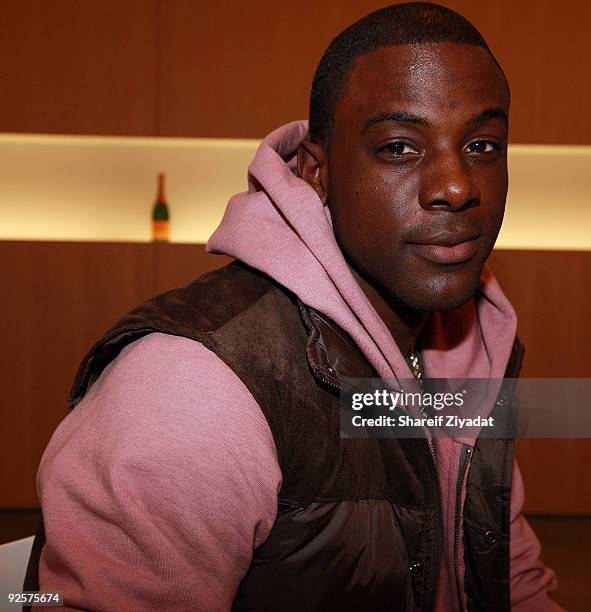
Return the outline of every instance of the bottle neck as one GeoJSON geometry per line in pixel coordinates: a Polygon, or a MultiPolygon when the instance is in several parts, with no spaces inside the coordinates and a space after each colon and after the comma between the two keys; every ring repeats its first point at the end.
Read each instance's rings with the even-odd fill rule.
{"type": "Polygon", "coordinates": [[[165,190],[165,177],[164,173],[158,173],[158,185],[157,198],[157,202],[166,203],[165,190]]]}

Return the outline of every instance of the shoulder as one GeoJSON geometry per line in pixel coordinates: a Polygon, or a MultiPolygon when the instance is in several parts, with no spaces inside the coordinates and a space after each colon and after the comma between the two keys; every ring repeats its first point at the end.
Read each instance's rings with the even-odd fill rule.
{"type": "Polygon", "coordinates": [[[183,335],[190,337],[197,331],[210,332],[217,329],[243,312],[248,310],[268,295],[278,293],[276,283],[263,273],[237,261],[196,278],[184,286],[173,289],[153,297],[137,307],[119,322],[135,324],[139,318],[153,320],[155,314],[161,318],[160,324],[172,322],[176,328],[183,330],[183,335]]]}
{"type": "Polygon", "coordinates": [[[246,351],[246,359],[269,336],[268,327],[279,327],[288,319],[294,324],[294,320],[299,321],[299,312],[292,296],[280,288],[265,275],[239,262],[235,263],[197,278],[183,287],[177,288],[155,296],[137,306],[121,317],[91,348],[80,363],[68,398],[68,405],[72,408],[76,406],[108,365],[122,352],[123,348],[148,334],[157,333],[173,336],[181,336],[202,344],[219,355],[225,349],[231,352],[246,351]],[[244,337],[245,330],[251,334],[249,338],[244,337]],[[291,311],[292,317],[286,316],[291,311]]]}
{"type": "Polygon", "coordinates": [[[124,411],[129,418],[141,420],[154,411],[163,416],[174,416],[176,421],[194,422],[197,417],[214,414],[223,419],[233,422],[240,416],[239,421],[266,422],[261,411],[245,386],[232,370],[214,353],[199,342],[185,337],[161,333],[151,333],[126,346],[115,360],[109,364],[88,394],[88,404],[96,403],[97,399],[119,412],[124,411]]]}
{"type": "Polygon", "coordinates": [[[97,458],[108,456],[113,462],[145,459],[189,463],[204,468],[203,457],[223,457],[231,449],[232,456],[238,461],[241,454],[267,464],[275,480],[277,476],[275,445],[268,424],[257,403],[243,383],[223,361],[200,343],[183,337],[160,333],[151,333],[125,346],[116,359],[107,366],[82,400],[57,428],[44,456],[42,466],[83,449],[97,458]]]}

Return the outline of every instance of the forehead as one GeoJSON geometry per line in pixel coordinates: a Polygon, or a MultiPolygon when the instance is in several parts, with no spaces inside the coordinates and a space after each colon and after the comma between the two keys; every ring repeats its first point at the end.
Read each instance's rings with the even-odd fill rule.
{"type": "Polygon", "coordinates": [[[380,49],[358,57],[349,72],[343,93],[337,103],[335,111],[335,124],[342,125],[339,116],[349,124],[356,117],[360,120],[372,113],[392,110],[412,112],[427,117],[433,122],[450,117],[450,111],[455,109],[458,114],[478,112],[483,107],[500,107],[508,111],[509,96],[504,77],[486,49],[477,46],[451,43],[435,43],[393,46],[380,49]]]}

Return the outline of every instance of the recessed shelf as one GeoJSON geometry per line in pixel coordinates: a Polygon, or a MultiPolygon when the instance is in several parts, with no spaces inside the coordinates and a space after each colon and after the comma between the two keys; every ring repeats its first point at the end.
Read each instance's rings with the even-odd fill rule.
{"type": "MultiPolygon", "coordinates": [[[[150,212],[155,193],[156,174],[161,170],[167,173],[167,191],[171,214],[171,243],[205,243],[220,221],[227,201],[232,195],[246,189],[247,168],[259,144],[257,140],[32,135],[0,134],[0,165],[3,177],[0,193],[0,240],[37,240],[145,242],[150,240],[150,212]]],[[[509,151],[509,191],[505,221],[497,244],[498,248],[531,249],[591,250],[591,146],[511,145],[509,151]]]]}

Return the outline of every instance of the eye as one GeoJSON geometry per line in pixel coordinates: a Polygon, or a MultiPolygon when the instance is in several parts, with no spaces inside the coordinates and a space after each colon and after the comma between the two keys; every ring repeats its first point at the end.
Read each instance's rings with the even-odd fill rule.
{"type": "Polygon", "coordinates": [[[493,141],[482,140],[478,140],[472,142],[467,145],[467,150],[471,153],[488,153],[501,150],[501,146],[493,141]]]}
{"type": "Polygon", "coordinates": [[[393,157],[401,157],[410,154],[419,153],[413,147],[404,142],[400,141],[396,141],[387,144],[379,148],[378,152],[387,154],[393,157]]]}

